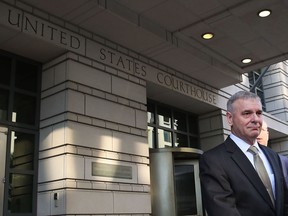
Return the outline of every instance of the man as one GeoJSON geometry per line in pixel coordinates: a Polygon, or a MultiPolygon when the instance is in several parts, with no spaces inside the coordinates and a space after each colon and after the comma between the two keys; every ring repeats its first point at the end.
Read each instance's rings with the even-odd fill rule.
{"type": "Polygon", "coordinates": [[[231,133],[224,143],[204,153],[200,160],[200,176],[202,189],[202,193],[204,206],[209,216],[288,216],[287,208],[288,204],[285,195],[283,176],[281,169],[281,163],[277,154],[270,149],[257,143],[257,137],[260,133],[262,122],[262,105],[259,97],[251,92],[240,91],[233,95],[227,102],[227,120],[231,128],[231,133]],[[259,161],[254,159],[255,155],[260,156],[263,169],[263,163],[266,170],[266,179],[265,183],[269,183],[270,187],[263,183],[260,177],[263,174],[258,173],[254,167],[258,167],[259,161]],[[255,146],[253,148],[257,150],[257,154],[250,151],[250,146],[255,146]]]}
{"type": "Polygon", "coordinates": [[[264,121],[262,121],[262,125],[260,133],[257,138],[258,143],[263,145],[268,146],[269,134],[267,123],[264,121]]]}
{"type": "MultiPolygon", "coordinates": [[[[264,145],[264,146],[268,146],[269,134],[267,123],[264,121],[263,120],[261,131],[257,138],[258,143],[264,145]]],[[[279,154],[280,159],[282,164],[283,173],[285,180],[286,186],[288,189],[288,158],[284,156],[279,154]]]]}
{"type": "MultiPolygon", "coordinates": [[[[286,185],[287,191],[288,189],[288,158],[286,156],[280,155],[279,155],[282,165],[283,169],[283,173],[286,185]]],[[[288,193],[287,194],[288,196],[288,193]]]]}

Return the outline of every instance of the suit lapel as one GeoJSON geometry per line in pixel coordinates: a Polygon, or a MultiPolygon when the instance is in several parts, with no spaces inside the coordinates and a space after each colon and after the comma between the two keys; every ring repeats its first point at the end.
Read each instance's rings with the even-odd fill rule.
{"type": "Polygon", "coordinates": [[[282,171],[279,163],[280,162],[278,157],[270,153],[267,148],[260,145],[260,147],[267,158],[269,162],[274,174],[275,188],[276,197],[278,197],[275,200],[275,207],[277,212],[280,212],[281,210],[280,205],[281,207],[281,203],[279,202],[283,202],[283,198],[280,198],[279,194],[281,194],[284,189],[282,186],[283,186],[283,180],[284,178],[282,174],[281,175],[282,171]]]}
{"type": "Polygon", "coordinates": [[[250,162],[246,156],[230,137],[229,136],[225,142],[225,144],[227,152],[231,154],[231,158],[242,171],[243,173],[258,192],[269,205],[273,208],[273,205],[270,199],[269,195],[266,191],[266,189],[260,178],[257,173],[253,166],[250,162]]]}

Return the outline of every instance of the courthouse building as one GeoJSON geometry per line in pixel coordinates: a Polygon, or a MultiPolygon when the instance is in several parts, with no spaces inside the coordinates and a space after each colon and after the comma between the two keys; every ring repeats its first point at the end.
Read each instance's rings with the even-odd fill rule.
{"type": "Polygon", "coordinates": [[[263,100],[264,118],[268,124],[270,135],[269,146],[280,154],[288,155],[288,32],[288,3],[284,0],[207,0],[203,1],[167,0],[48,0],[0,0],[0,195],[0,216],[88,215],[143,216],[204,215],[199,184],[198,158],[205,151],[223,142],[231,131],[225,117],[227,99],[234,93],[240,90],[255,91],[263,100]],[[258,12],[265,9],[272,14],[267,17],[260,17],[258,12]]]}

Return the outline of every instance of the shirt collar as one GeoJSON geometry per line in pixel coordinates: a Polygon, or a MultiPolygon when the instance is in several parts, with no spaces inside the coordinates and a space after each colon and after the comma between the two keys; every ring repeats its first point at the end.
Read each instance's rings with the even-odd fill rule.
{"type": "MultiPolygon", "coordinates": [[[[247,143],[235,135],[233,134],[231,134],[230,137],[235,143],[244,153],[248,151],[248,150],[251,145],[247,143]]],[[[254,141],[256,142],[252,145],[255,146],[261,153],[261,150],[257,142],[257,140],[254,141]]]]}

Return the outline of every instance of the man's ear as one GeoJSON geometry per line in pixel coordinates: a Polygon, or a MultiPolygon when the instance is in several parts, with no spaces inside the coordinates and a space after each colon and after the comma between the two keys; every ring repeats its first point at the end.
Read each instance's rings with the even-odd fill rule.
{"type": "Polygon", "coordinates": [[[233,124],[232,118],[232,114],[231,113],[227,111],[226,114],[227,121],[230,126],[234,125],[233,124]]]}

